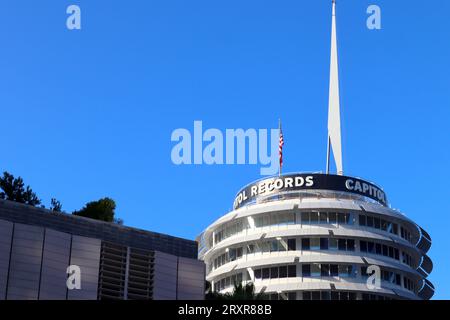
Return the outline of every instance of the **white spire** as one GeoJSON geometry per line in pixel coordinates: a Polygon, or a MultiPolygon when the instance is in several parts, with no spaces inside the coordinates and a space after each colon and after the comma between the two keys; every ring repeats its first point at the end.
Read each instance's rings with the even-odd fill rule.
{"type": "Polygon", "coordinates": [[[336,4],[335,0],[332,0],[332,25],[331,48],[330,73],[329,99],[328,128],[328,140],[327,163],[327,173],[329,173],[330,152],[332,148],[337,171],[339,175],[343,175],[342,158],[341,136],[340,115],[339,89],[338,68],[338,57],[337,50],[336,27],[336,21],[335,8],[336,4]]]}

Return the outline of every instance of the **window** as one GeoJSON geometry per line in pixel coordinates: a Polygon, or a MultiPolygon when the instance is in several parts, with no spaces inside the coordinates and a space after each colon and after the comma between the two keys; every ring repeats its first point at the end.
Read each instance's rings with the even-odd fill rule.
{"type": "Polygon", "coordinates": [[[329,291],[321,291],[321,300],[329,300],[331,299],[331,295],[329,291]]]}
{"type": "Polygon", "coordinates": [[[315,263],[311,265],[311,276],[314,277],[319,277],[321,274],[320,264],[315,264],[315,263]]]}
{"type": "Polygon", "coordinates": [[[328,277],[330,274],[330,268],[329,264],[321,264],[321,276],[324,277],[328,277]]]}
{"type": "Polygon", "coordinates": [[[338,275],[338,265],[335,264],[331,264],[330,267],[330,276],[335,277],[339,276],[338,275]]]}
{"type": "Polygon", "coordinates": [[[376,249],[376,254],[381,255],[382,253],[382,248],[381,244],[378,243],[375,245],[376,249]]]}
{"type": "Polygon", "coordinates": [[[373,242],[369,242],[367,243],[368,247],[368,252],[374,254],[375,252],[375,244],[373,242]]]}
{"type": "Polygon", "coordinates": [[[341,250],[345,251],[346,249],[346,240],[344,239],[338,239],[338,249],[341,250]]]}
{"type": "Polygon", "coordinates": [[[250,254],[255,252],[255,248],[254,244],[249,244],[247,247],[247,254],[250,254]]]}
{"type": "Polygon", "coordinates": [[[388,249],[387,245],[384,245],[382,246],[383,256],[388,256],[388,249]]]}
{"type": "Polygon", "coordinates": [[[308,212],[302,212],[301,215],[301,220],[303,224],[309,224],[310,222],[310,213],[308,212]]]}
{"type": "Polygon", "coordinates": [[[337,216],[336,212],[330,212],[328,213],[329,223],[332,224],[336,224],[337,222],[337,216]]]}
{"type": "Polygon", "coordinates": [[[287,276],[287,266],[283,266],[279,267],[279,278],[286,278],[287,276]]]}
{"type": "Polygon", "coordinates": [[[374,225],[374,221],[373,217],[369,216],[367,216],[367,226],[369,227],[373,227],[374,225]]]}
{"type": "Polygon", "coordinates": [[[311,212],[310,215],[310,223],[313,224],[318,224],[318,212],[311,212]]]}
{"type": "Polygon", "coordinates": [[[345,213],[345,223],[349,224],[353,224],[353,221],[352,221],[350,213],[345,213]]]}
{"type": "Polygon", "coordinates": [[[312,296],[311,291],[303,291],[302,296],[303,296],[303,300],[311,300],[312,298],[312,296]]]}
{"type": "Polygon", "coordinates": [[[337,250],[338,248],[338,239],[334,238],[330,238],[329,241],[329,249],[332,250],[337,250]]]}
{"type": "Polygon", "coordinates": [[[279,251],[279,247],[278,240],[274,240],[270,242],[270,250],[271,252],[275,252],[279,251]]]}
{"type": "Polygon", "coordinates": [[[319,219],[321,224],[327,224],[328,222],[327,212],[320,212],[319,215],[319,219]]]}
{"type": "Polygon", "coordinates": [[[311,265],[307,264],[303,264],[302,267],[302,276],[305,277],[310,277],[311,275],[311,265]]]}
{"type": "Polygon", "coordinates": [[[318,238],[311,238],[310,241],[311,250],[319,250],[320,248],[320,239],[318,238]]]}
{"type": "Polygon", "coordinates": [[[296,249],[296,239],[288,239],[288,250],[291,251],[295,251],[296,249]]]}
{"type": "Polygon", "coordinates": [[[352,269],[353,269],[351,265],[339,265],[338,268],[338,272],[340,277],[348,277],[352,276],[352,269]]]}
{"type": "Polygon", "coordinates": [[[381,227],[381,223],[379,218],[374,218],[374,227],[378,229],[382,228],[381,227]]]}
{"type": "Polygon", "coordinates": [[[347,239],[347,250],[350,251],[355,251],[355,240],[351,239],[347,239]]]}
{"type": "Polygon", "coordinates": [[[261,279],[261,269],[256,269],[254,272],[255,279],[261,279]]]}
{"type": "Polygon", "coordinates": [[[323,250],[328,250],[328,238],[320,238],[320,249],[323,250]]]}
{"type": "Polygon", "coordinates": [[[296,277],[296,265],[289,265],[288,268],[288,277],[296,277]]]}
{"type": "Polygon", "coordinates": [[[271,279],[275,279],[279,277],[279,268],[277,267],[273,267],[269,270],[271,270],[270,273],[270,275],[271,279]]]}
{"type": "Polygon", "coordinates": [[[366,216],[364,215],[359,215],[359,224],[362,226],[366,226],[366,216]]]}
{"type": "Polygon", "coordinates": [[[301,242],[302,242],[302,250],[310,250],[310,239],[308,238],[303,238],[301,242]]]}
{"type": "Polygon", "coordinates": [[[343,213],[339,213],[337,214],[338,216],[338,223],[340,224],[344,224],[346,223],[345,218],[345,214],[343,213]]]}
{"type": "Polygon", "coordinates": [[[270,277],[270,270],[269,268],[265,268],[263,269],[262,270],[262,279],[269,279],[270,277]]]}
{"type": "Polygon", "coordinates": [[[320,300],[320,291],[312,291],[311,298],[312,296],[312,300],[320,300]]]}
{"type": "Polygon", "coordinates": [[[392,233],[397,235],[398,233],[398,225],[394,223],[393,226],[393,228],[392,233]]]}
{"type": "Polygon", "coordinates": [[[296,292],[288,292],[287,294],[288,300],[296,300],[296,292]]]}

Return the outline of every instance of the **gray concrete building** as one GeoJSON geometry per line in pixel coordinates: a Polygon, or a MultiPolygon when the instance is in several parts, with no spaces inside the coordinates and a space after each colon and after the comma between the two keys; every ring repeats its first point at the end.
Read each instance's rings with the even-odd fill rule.
{"type": "Polygon", "coordinates": [[[196,300],[204,299],[205,267],[202,261],[197,260],[197,242],[158,233],[151,232],[62,213],[55,213],[45,209],[37,208],[0,199],[0,300],[123,300],[127,299],[142,300],[173,300],[177,299],[196,300]],[[69,290],[66,283],[68,278],[67,268],[72,265],[79,266],[81,273],[81,289],[69,290]]]}

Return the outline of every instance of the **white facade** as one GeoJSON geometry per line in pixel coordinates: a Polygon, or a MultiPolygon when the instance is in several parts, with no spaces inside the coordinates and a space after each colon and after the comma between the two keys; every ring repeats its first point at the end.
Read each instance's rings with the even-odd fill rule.
{"type": "Polygon", "coordinates": [[[197,239],[201,244],[199,256],[206,264],[206,279],[212,284],[212,290],[223,293],[232,291],[235,282],[247,283],[253,282],[257,292],[265,292],[270,299],[386,299],[430,299],[435,289],[426,278],[432,269],[432,261],[425,255],[431,245],[430,236],[412,221],[399,212],[363,196],[349,192],[313,189],[315,190],[280,191],[274,196],[262,198],[228,213],[210,225],[197,239]],[[372,265],[380,267],[381,288],[372,288],[367,285],[367,268],[372,265]]]}

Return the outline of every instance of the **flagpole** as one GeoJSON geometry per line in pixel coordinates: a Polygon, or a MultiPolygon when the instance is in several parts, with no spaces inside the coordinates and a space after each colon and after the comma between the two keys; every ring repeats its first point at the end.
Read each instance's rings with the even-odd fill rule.
{"type": "MultiPolygon", "coordinates": [[[[282,160],[280,151],[279,150],[279,176],[281,176],[281,172],[282,170],[281,165],[282,167],[281,158],[282,160]]],[[[279,142],[280,144],[281,133],[281,118],[279,118],[279,142]]],[[[279,144],[279,149],[280,147],[280,146],[279,144]]]]}

